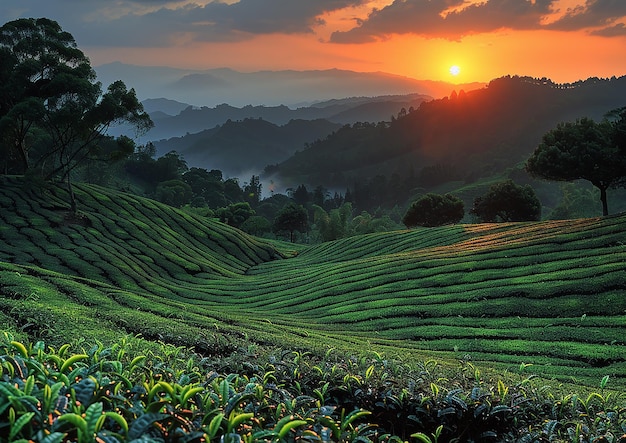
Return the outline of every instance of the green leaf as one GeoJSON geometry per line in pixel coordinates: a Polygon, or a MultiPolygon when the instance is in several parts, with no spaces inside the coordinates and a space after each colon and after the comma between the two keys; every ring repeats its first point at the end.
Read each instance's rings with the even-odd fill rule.
{"type": "Polygon", "coordinates": [[[168,417],[168,416],[164,414],[151,413],[147,413],[142,415],[132,422],[129,429],[128,434],[128,439],[131,440],[141,437],[143,434],[147,433],[148,428],[152,426],[154,423],[164,419],[168,417]]]}
{"type": "MultiPolygon", "coordinates": [[[[128,424],[125,418],[119,414],[115,412],[110,411],[106,411],[101,418],[101,419],[108,418],[116,422],[123,430],[126,434],[128,434],[129,428],[128,424]]],[[[96,430],[98,431],[102,428],[102,424],[100,424],[99,428],[96,430]]]]}
{"type": "Polygon", "coordinates": [[[72,425],[77,429],[85,436],[88,434],[87,429],[87,422],[79,415],[74,413],[65,414],[60,416],[57,420],[57,422],[66,422],[72,425]]]}
{"type": "Polygon", "coordinates": [[[94,403],[89,406],[85,412],[85,419],[87,426],[87,428],[89,435],[95,434],[97,431],[96,427],[97,427],[98,420],[102,417],[103,410],[103,406],[101,402],[97,402],[99,403],[94,403]]]}
{"type": "Polygon", "coordinates": [[[64,373],[68,371],[72,365],[82,360],[88,359],[89,357],[88,355],[82,354],[77,354],[65,360],[65,361],[60,369],[60,373],[64,373]]]}
{"type": "Polygon", "coordinates": [[[358,419],[371,414],[371,412],[362,410],[354,410],[342,421],[341,426],[341,431],[345,431],[348,426],[354,421],[358,419]]]}
{"type": "Polygon", "coordinates": [[[18,418],[12,425],[10,429],[9,436],[9,441],[11,441],[19,434],[22,429],[27,423],[31,421],[35,414],[34,412],[27,412],[18,418]]]}
{"type": "Polygon", "coordinates": [[[225,417],[224,413],[220,413],[213,417],[213,418],[209,424],[207,433],[210,439],[213,439],[217,434],[220,428],[222,422],[225,417]]]}
{"type": "Polygon", "coordinates": [[[93,378],[89,377],[84,379],[83,379],[78,383],[73,386],[74,393],[76,398],[84,407],[88,407],[91,402],[95,392],[97,388],[97,383],[93,378]]]}
{"type": "Polygon", "coordinates": [[[229,416],[228,423],[228,428],[227,433],[231,433],[235,429],[242,423],[251,419],[254,417],[254,413],[243,413],[236,416],[234,412],[229,416]]]}
{"type": "Polygon", "coordinates": [[[292,420],[284,424],[279,428],[281,429],[275,429],[278,433],[279,438],[282,439],[293,429],[307,424],[307,421],[298,419],[299,420],[293,420],[293,415],[291,418],[292,420]]]}

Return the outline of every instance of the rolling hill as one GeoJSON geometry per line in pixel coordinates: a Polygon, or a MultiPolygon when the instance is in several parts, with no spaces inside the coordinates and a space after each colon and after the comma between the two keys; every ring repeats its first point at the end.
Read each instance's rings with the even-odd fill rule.
{"type": "Polygon", "coordinates": [[[52,342],[74,338],[112,340],[124,334],[140,334],[146,339],[192,347],[206,356],[225,352],[244,343],[324,353],[328,348],[371,350],[405,359],[436,358],[470,361],[502,372],[533,365],[529,372],[550,378],[592,384],[608,374],[618,386],[626,386],[626,340],[623,333],[626,320],[626,277],[624,273],[626,214],[603,218],[504,224],[468,224],[363,235],[310,247],[256,239],[220,223],[194,216],[143,198],[84,184],[75,185],[80,214],[68,214],[66,190],[56,185],[35,186],[18,177],[0,177],[0,321],[11,331],[52,342]]]}
{"type": "Polygon", "coordinates": [[[404,178],[434,165],[444,165],[468,182],[500,173],[526,160],[541,141],[541,137],[559,123],[585,117],[600,121],[608,111],[625,106],[626,77],[607,79],[593,78],[570,84],[556,84],[547,79],[510,76],[492,80],[485,88],[455,93],[446,98],[425,102],[416,110],[396,119],[386,128],[356,126],[338,131],[272,168],[268,177],[291,188],[302,183],[313,186],[321,185],[345,189],[378,174],[388,177],[395,173],[404,178]]]}

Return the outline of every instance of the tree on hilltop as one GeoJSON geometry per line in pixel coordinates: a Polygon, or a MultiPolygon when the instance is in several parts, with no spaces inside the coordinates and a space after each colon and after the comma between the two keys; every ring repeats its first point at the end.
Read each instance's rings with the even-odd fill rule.
{"type": "Polygon", "coordinates": [[[587,180],[600,190],[600,200],[602,204],[603,215],[608,215],[607,188],[622,185],[626,176],[626,113],[622,110],[618,113],[619,119],[615,122],[605,120],[598,123],[588,118],[582,118],[575,121],[562,123],[544,135],[541,142],[526,163],[526,170],[533,176],[549,180],[562,181],[587,180]]]}
{"type": "Polygon", "coordinates": [[[92,160],[115,161],[126,157],[134,151],[134,143],[128,137],[119,137],[117,151],[101,150],[100,143],[108,137],[106,133],[111,125],[124,122],[132,124],[139,133],[147,131],[153,123],[137,98],[134,89],[128,90],[122,81],[116,81],[103,92],[88,59],[78,47],[71,34],[62,30],[57,22],[45,18],[13,20],[0,27],[0,108],[0,137],[5,147],[1,153],[6,172],[21,173],[34,169],[46,179],[56,177],[67,181],[73,210],[75,206],[71,185],[70,175],[73,170],[92,160]]]}

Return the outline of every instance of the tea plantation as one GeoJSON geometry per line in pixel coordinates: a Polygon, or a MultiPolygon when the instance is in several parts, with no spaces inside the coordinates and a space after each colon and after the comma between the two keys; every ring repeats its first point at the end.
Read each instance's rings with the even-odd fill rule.
{"type": "Polygon", "coordinates": [[[246,441],[318,441],[328,429],[334,441],[554,441],[626,441],[626,402],[623,393],[626,383],[626,214],[602,218],[524,223],[461,225],[370,234],[312,246],[293,245],[254,238],[218,222],[188,214],[150,200],[89,185],[74,186],[80,213],[69,215],[65,188],[51,184],[30,185],[20,177],[1,177],[0,182],[0,317],[4,333],[1,356],[0,425],[12,430],[9,440],[64,441],[132,441],[218,441],[221,435],[236,435],[246,441]],[[49,411],[37,419],[45,402],[49,411]]]}

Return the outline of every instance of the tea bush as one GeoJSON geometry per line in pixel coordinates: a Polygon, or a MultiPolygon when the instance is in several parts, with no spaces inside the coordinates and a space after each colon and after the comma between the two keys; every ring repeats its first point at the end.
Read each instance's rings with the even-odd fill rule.
{"type": "Polygon", "coordinates": [[[0,436],[0,442],[146,442],[151,441],[184,442],[228,441],[241,442],[310,442],[331,440],[337,442],[399,442],[409,440],[421,442],[481,442],[485,441],[554,442],[626,441],[626,411],[624,399],[605,389],[610,379],[602,378],[599,391],[583,396],[572,394],[556,398],[546,387],[539,387],[529,378],[510,386],[501,380],[490,384],[472,364],[464,361],[455,381],[444,378],[445,370],[432,360],[410,367],[376,353],[358,356],[346,355],[330,350],[323,357],[295,351],[275,350],[259,356],[258,349],[239,350],[228,356],[203,358],[187,349],[163,344],[149,350],[138,337],[126,337],[110,346],[83,343],[80,352],[72,352],[68,344],[55,349],[40,342],[24,345],[5,332],[0,348],[0,436]]]}

